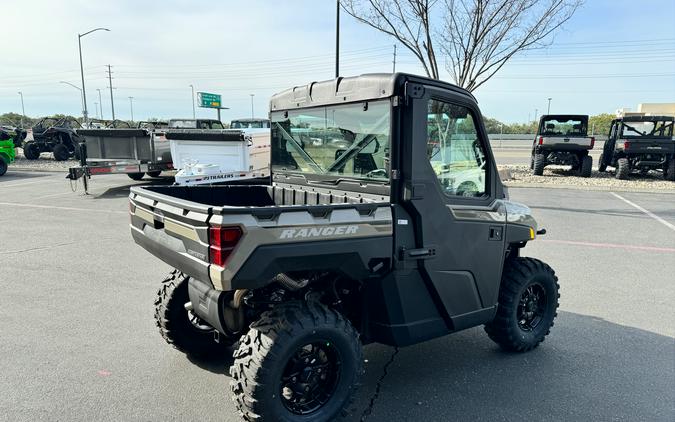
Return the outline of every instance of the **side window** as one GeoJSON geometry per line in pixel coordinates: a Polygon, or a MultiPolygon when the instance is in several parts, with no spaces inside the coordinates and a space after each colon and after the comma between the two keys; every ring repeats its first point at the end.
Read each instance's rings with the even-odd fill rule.
{"type": "Polygon", "coordinates": [[[476,123],[473,116],[467,108],[462,106],[431,99],[428,103],[427,128],[427,155],[431,165],[445,194],[451,196],[480,197],[487,193],[486,176],[486,154],[483,146],[478,138],[476,123]]]}

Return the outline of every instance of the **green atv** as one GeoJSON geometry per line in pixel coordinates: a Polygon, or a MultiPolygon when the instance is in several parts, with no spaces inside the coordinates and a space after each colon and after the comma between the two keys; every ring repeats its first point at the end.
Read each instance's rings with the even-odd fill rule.
{"type": "Polygon", "coordinates": [[[4,130],[0,130],[0,176],[4,175],[6,172],[9,164],[14,161],[15,157],[15,152],[14,139],[13,135],[9,132],[4,130]]]}

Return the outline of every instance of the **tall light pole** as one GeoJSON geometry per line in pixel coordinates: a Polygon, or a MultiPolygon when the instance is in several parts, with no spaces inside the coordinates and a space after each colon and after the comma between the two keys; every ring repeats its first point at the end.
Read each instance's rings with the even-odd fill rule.
{"type": "Polygon", "coordinates": [[[80,91],[80,95],[82,104],[82,107],[84,107],[84,103],[83,90],[79,87],[69,82],[65,81],[60,81],[60,83],[68,85],[80,91]]]}
{"type": "Polygon", "coordinates": [[[548,103],[547,114],[550,114],[550,106],[552,98],[550,96],[548,99],[548,103]]]}
{"type": "Polygon", "coordinates": [[[88,122],[88,115],[86,99],[85,83],[84,78],[83,66],[82,53],[81,42],[81,38],[93,32],[100,31],[98,30],[111,31],[106,28],[96,28],[82,34],[78,34],[78,40],[79,54],[81,73],[82,90],[83,104],[83,117],[86,125],[88,122]]]}
{"type": "Polygon", "coordinates": [[[535,108],[534,118],[534,122],[538,121],[537,120],[538,113],[538,109],[535,108]]]}
{"type": "Polygon", "coordinates": [[[131,122],[133,123],[134,122],[133,109],[133,98],[135,98],[131,96],[128,97],[130,102],[131,122]]]}
{"type": "Polygon", "coordinates": [[[100,113],[100,117],[102,120],[104,119],[102,111],[103,110],[102,105],[101,93],[101,89],[97,89],[98,93],[99,101],[100,113]]]}
{"type": "Polygon", "coordinates": [[[22,112],[21,119],[21,128],[23,128],[24,124],[24,119],[25,113],[24,104],[23,95],[21,91],[19,91],[18,94],[20,95],[21,101],[22,112]]]}
{"type": "Polygon", "coordinates": [[[256,94],[250,94],[251,100],[251,117],[253,120],[254,116],[254,101],[253,103],[254,95],[256,94]]]}
{"type": "Polygon", "coordinates": [[[192,103],[193,119],[196,119],[195,100],[194,86],[191,84],[190,84],[192,95],[192,103]]]}
{"type": "Polygon", "coordinates": [[[98,102],[94,102],[95,106],[95,111],[97,120],[99,117],[99,106],[98,108],[99,103],[98,102]]]}
{"type": "Polygon", "coordinates": [[[336,40],[335,63],[335,77],[338,78],[339,76],[339,57],[340,35],[340,0],[336,0],[336,40]]]}

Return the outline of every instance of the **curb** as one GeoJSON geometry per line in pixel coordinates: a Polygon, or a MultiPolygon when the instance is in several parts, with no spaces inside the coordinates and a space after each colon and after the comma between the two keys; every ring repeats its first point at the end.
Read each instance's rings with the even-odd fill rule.
{"type": "Polygon", "coordinates": [[[589,191],[601,191],[608,192],[612,191],[619,192],[644,193],[663,194],[675,194],[675,189],[665,189],[661,190],[655,189],[646,189],[623,187],[599,186],[589,186],[573,185],[563,186],[555,184],[538,184],[504,181],[503,184],[510,188],[530,188],[553,189],[580,190],[589,191]]]}

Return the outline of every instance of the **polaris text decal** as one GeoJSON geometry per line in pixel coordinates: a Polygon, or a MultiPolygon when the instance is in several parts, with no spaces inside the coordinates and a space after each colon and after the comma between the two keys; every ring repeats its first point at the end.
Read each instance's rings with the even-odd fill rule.
{"type": "Polygon", "coordinates": [[[348,235],[357,233],[360,228],[356,225],[342,225],[340,226],[318,227],[295,229],[285,229],[281,232],[280,239],[286,239],[305,238],[329,236],[348,235]]]}

